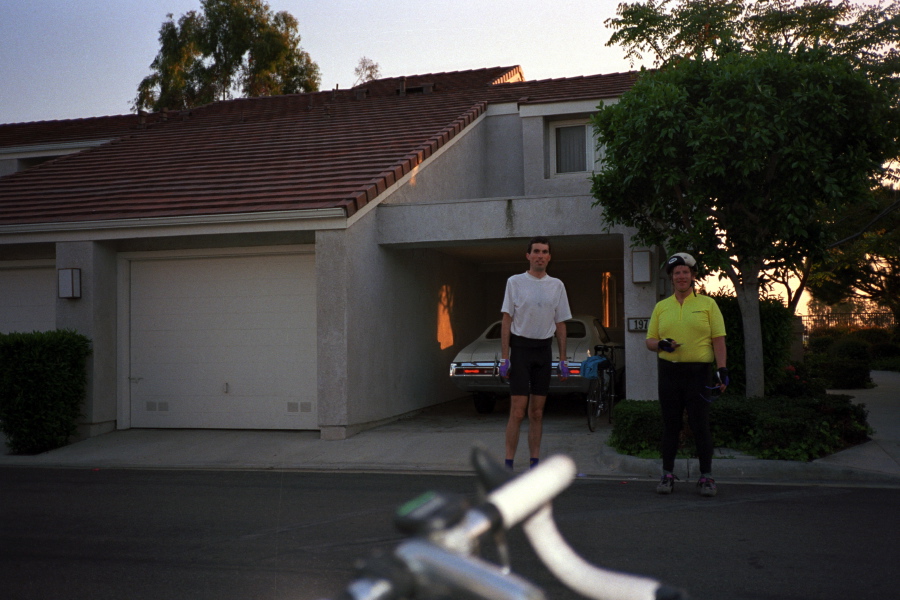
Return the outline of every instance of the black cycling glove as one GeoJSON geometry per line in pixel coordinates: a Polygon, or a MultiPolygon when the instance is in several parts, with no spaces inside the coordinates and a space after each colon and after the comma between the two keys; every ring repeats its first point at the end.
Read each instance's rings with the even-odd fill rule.
{"type": "Polygon", "coordinates": [[[728,371],[727,367],[723,367],[718,369],[716,373],[717,379],[719,384],[722,385],[728,386],[730,382],[728,371]]]}

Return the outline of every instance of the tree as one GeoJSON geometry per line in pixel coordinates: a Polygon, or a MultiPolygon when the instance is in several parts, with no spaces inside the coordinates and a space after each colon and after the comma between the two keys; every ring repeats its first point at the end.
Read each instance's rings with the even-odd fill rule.
{"type": "Polygon", "coordinates": [[[355,86],[380,78],[380,66],[372,60],[364,56],[361,57],[357,66],[354,70],[354,74],[356,78],[354,85],[355,86]]]}
{"type": "Polygon", "coordinates": [[[847,1],[813,0],[647,0],[643,2],[619,3],[616,17],[605,20],[607,26],[616,30],[606,45],[621,45],[631,61],[644,59],[643,53],[653,53],[653,66],[664,66],[685,58],[716,58],[738,51],[760,51],[775,48],[786,50],[826,47],[851,61],[853,65],[879,79],[896,75],[900,70],[900,53],[896,47],[900,37],[900,2],[855,3],[847,1]]]}
{"type": "Polygon", "coordinates": [[[815,267],[809,288],[813,298],[829,305],[850,301],[861,301],[888,308],[894,316],[895,323],[900,323],[900,212],[896,208],[900,191],[882,188],[877,195],[879,203],[868,211],[857,211],[842,227],[848,231],[857,231],[861,227],[860,220],[871,220],[887,209],[888,215],[878,219],[875,228],[833,248],[815,267]]]}
{"type": "MultiPolygon", "coordinates": [[[[754,52],[776,49],[792,52],[809,48],[826,48],[848,60],[857,69],[867,74],[872,82],[896,90],[896,80],[900,70],[900,2],[855,3],[849,1],[809,0],[648,0],[644,2],[619,3],[616,17],[604,22],[615,31],[606,45],[622,45],[631,61],[643,59],[646,52],[652,55],[653,65],[664,68],[686,58],[716,59],[733,52],[754,52]]],[[[814,265],[813,257],[808,257],[801,264],[769,270],[760,281],[767,293],[776,285],[782,286],[792,310],[796,310],[814,265]]],[[[897,170],[889,170],[885,176],[892,180],[899,180],[897,170]]]]}
{"type": "Polygon", "coordinates": [[[764,386],[759,305],[765,270],[798,267],[805,258],[822,256],[832,238],[829,226],[847,205],[870,203],[872,187],[885,170],[884,163],[899,154],[900,120],[895,97],[843,59],[824,49],[807,49],[724,53],[715,60],[689,57],[658,71],[644,74],[617,103],[600,108],[593,121],[603,153],[600,170],[593,177],[592,192],[610,227],[620,224],[635,228],[636,243],[692,252],[711,271],[721,270],[735,288],[743,319],[748,397],[762,395],[764,386]]]}
{"type": "MultiPolygon", "coordinates": [[[[652,54],[653,65],[667,70],[683,61],[713,61],[735,54],[753,55],[766,52],[808,53],[810,49],[823,50],[845,59],[898,105],[897,76],[900,71],[900,55],[897,48],[900,37],[900,1],[862,4],[821,0],[648,0],[644,2],[619,3],[616,18],[609,19],[604,23],[615,31],[606,45],[622,45],[628,58],[642,60],[645,53],[652,54]]],[[[790,247],[791,241],[783,240],[776,250],[782,255],[793,253],[795,260],[764,261],[764,270],[757,277],[760,290],[768,290],[773,283],[783,283],[788,294],[790,308],[796,308],[813,265],[822,255],[821,246],[806,248],[800,246],[790,247]]],[[[829,228],[836,220],[826,212],[811,217],[810,222],[822,238],[837,237],[829,228]]],[[[896,173],[889,169],[881,172],[883,178],[896,179],[896,173]]],[[[702,247],[712,240],[695,240],[695,246],[702,247]]],[[[756,353],[747,349],[748,361],[756,353]]]]}
{"type": "Polygon", "coordinates": [[[151,65],[152,73],[140,82],[134,104],[135,110],[186,109],[241,94],[247,97],[318,91],[321,77],[318,66],[301,47],[297,20],[287,12],[273,13],[265,0],[203,0],[201,13],[191,10],[175,22],[171,13],[162,25],[159,34],[160,50],[151,65]]]}

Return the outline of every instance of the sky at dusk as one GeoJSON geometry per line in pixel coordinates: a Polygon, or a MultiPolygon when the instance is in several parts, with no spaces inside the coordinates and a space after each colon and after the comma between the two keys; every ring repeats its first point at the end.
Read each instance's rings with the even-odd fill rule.
{"type": "MultiPolygon", "coordinates": [[[[297,17],[303,47],[320,66],[323,90],[352,87],[357,61],[364,55],[378,63],[384,77],[520,65],[528,80],[619,72],[631,69],[622,49],[605,45],[613,31],[604,27],[604,20],[615,16],[617,0],[367,0],[268,0],[273,11],[286,11],[297,17]]],[[[177,18],[190,10],[200,10],[200,0],[29,0],[5,3],[0,20],[0,123],[78,118],[129,113],[140,80],[151,73],[149,67],[159,48],[158,32],[168,13],[177,18]]]]}

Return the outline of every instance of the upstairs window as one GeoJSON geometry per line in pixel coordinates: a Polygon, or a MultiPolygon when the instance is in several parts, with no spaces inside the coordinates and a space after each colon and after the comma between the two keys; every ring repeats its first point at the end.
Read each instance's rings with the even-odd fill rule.
{"type": "Polygon", "coordinates": [[[577,125],[560,127],[556,128],[556,173],[582,172],[587,170],[586,155],[586,127],[577,125]]]}
{"type": "Polygon", "coordinates": [[[553,175],[582,174],[593,170],[595,160],[594,155],[594,141],[586,119],[577,121],[565,121],[550,123],[550,130],[551,138],[550,142],[551,158],[550,163],[553,175]]]}

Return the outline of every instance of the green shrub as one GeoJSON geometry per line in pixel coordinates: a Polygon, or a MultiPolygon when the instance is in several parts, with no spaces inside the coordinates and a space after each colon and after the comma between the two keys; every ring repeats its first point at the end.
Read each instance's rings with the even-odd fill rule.
{"type": "Polygon", "coordinates": [[[817,354],[822,354],[827,353],[828,350],[834,342],[836,338],[831,336],[810,336],[807,343],[807,349],[810,353],[817,354]]]}
{"type": "Polygon", "coordinates": [[[854,406],[849,395],[826,395],[816,398],[802,398],[796,399],[773,397],[759,400],[757,418],[746,449],[759,458],[787,460],[810,461],[865,441],[871,432],[867,422],[867,412],[862,404],[854,406]]]}
{"type": "Polygon", "coordinates": [[[825,380],[814,376],[807,363],[788,364],[779,380],[773,383],[772,395],[790,397],[794,398],[821,395],[826,392],[827,384],[825,380]]]}
{"type": "Polygon", "coordinates": [[[880,343],[873,343],[871,347],[871,355],[873,360],[875,360],[900,356],[900,345],[890,342],[884,343],[878,342],[880,343]]]}
{"type": "Polygon", "coordinates": [[[807,347],[808,351],[815,354],[822,353],[826,353],[835,341],[849,334],[849,329],[842,327],[819,327],[810,331],[808,336],[807,347]]]}
{"type": "MultiPolygon", "coordinates": [[[[835,338],[829,346],[826,353],[809,352],[805,358],[805,363],[811,377],[815,379],[822,379],[828,389],[859,389],[868,387],[871,383],[870,372],[870,358],[873,347],[867,341],[851,334],[846,334],[835,338]]],[[[867,333],[866,335],[874,338],[877,334],[867,333]]]]}
{"type": "Polygon", "coordinates": [[[731,448],[733,449],[745,447],[747,440],[747,426],[755,420],[755,413],[752,403],[742,396],[736,395],[724,395],[713,403],[711,409],[710,426],[714,444],[717,447],[731,448]]]}
{"type": "Polygon", "coordinates": [[[660,414],[659,403],[651,401],[623,400],[615,405],[614,412],[614,426],[608,441],[609,445],[622,453],[638,456],[658,456],[663,432],[663,425],[660,414]]]}
{"type": "Polygon", "coordinates": [[[874,370],[892,371],[900,372],[900,356],[893,356],[873,360],[870,367],[874,370]]]}
{"type": "MultiPolygon", "coordinates": [[[[831,394],[794,398],[780,396],[746,399],[737,395],[724,396],[713,403],[711,409],[711,430],[715,446],[733,449],[766,459],[810,461],[865,441],[871,432],[867,420],[867,412],[863,404],[852,404],[852,396],[831,394]]],[[[663,428],[658,402],[625,400],[617,405],[612,433],[608,443],[622,453],[645,457],[658,457],[663,428]]],[[[682,441],[682,454],[694,455],[693,438],[686,426],[682,441]]]]}
{"type": "Polygon", "coordinates": [[[60,331],[0,334],[0,428],[7,437],[7,444],[13,453],[24,454],[39,453],[65,445],[76,431],[86,390],[86,376],[85,361],[90,352],[90,339],[73,331],[60,331]]]}
{"type": "Polygon", "coordinates": [[[841,390],[862,389],[869,387],[871,383],[870,372],[871,368],[868,360],[846,359],[838,359],[828,357],[818,363],[818,373],[826,382],[829,389],[841,390]]]}
{"type": "Polygon", "coordinates": [[[891,334],[887,330],[878,328],[866,328],[855,330],[849,334],[852,337],[863,341],[870,345],[885,343],[890,343],[891,339],[891,334]]]}
{"type": "Polygon", "coordinates": [[[866,341],[850,336],[845,336],[835,341],[828,350],[828,355],[837,359],[846,359],[864,361],[868,361],[870,357],[870,353],[871,345],[866,341]]]}
{"type": "Polygon", "coordinates": [[[805,403],[808,408],[816,411],[826,417],[830,426],[837,431],[844,445],[855,445],[865,442],[872,432],[867,422],[868,412],[863,404],[856,404],[852,402],[853,395],[829,394],[819,398],[813,399],[809,398],[805,399],[805,403]]]}

